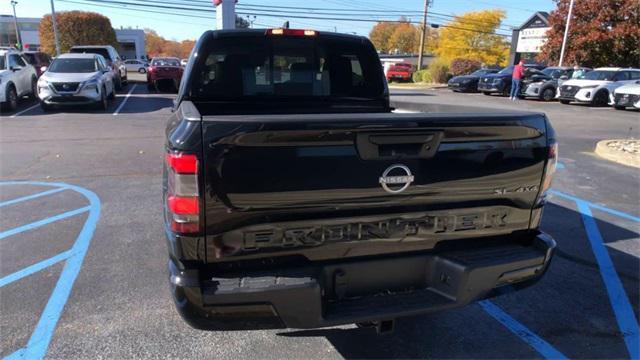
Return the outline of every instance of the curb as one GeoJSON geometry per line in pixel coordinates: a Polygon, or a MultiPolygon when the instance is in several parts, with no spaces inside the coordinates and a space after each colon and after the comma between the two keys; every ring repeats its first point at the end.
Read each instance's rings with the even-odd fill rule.
{"type": "Polygon", "coordinates": [[[603,140],[598,142],[595,149],[595,153],[604,159],[625,165],[633,167],[640,168],[640,156],[634,155],[624,152],[612,149],[607,146],[607,143],[614,141],[620,141],[616,139],[609,139],[607,140],[603,140]]]}

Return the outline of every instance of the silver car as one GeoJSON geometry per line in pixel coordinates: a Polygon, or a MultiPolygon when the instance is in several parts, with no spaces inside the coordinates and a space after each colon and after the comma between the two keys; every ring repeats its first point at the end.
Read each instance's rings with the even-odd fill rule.
{"type": "Polygon", "coordinates": [[[94,105],[100,109],[107,109],[109,100],[115,99],[114,74],[102,56],[97,54],[83,54],[71,53],[58,56],[40,78],[37,84],[38,95],[42,109],[49,112],[53,106],[72,105],[94,105]]]}

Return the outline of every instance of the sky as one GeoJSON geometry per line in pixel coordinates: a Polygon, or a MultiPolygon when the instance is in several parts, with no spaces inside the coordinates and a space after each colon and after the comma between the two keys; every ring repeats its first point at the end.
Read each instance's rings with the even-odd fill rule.
{"type": "MultiPolygon", "coordinates": [[[[344,16],[313,14],[323,10],[308,10],[309,8],[326,9],[324,13],[336,13],[335,9],[353,10],[351,19],[374,19],[381,14],[387,19],[396,14],[403,15],[416,22],[422,21],[420,14],[424,5],[424,0],[286,0],[238,0],[238,10],[245,17],[259,9],[262,13],[272,16],[250,15],[254,27],[280,27],[286,20],[290,20],[290,27],[367,35],[375,22],[350,21],[344,16]],[[340,17],[346,20],[323,20],[286,18],[289,11],[291,16],[306,17],[340,17]],[[298,9],[271,8],[271,6],[302,8],[298,9]],[[248,9],[239,10],[242,5],[248,9]]],[[[157,31],[163,37],[174,40],[197,39],[204,31],[215,28],[215,10],[210,1],[204,0],[54,0],[56,11],[75,10],[92,11],[100,13],[110,18],[113,27],[149,28],[157,31]],[[201,11],[185,11],[161,7],[163,5],[177,7],[188,5],[200,7],[201,11]],[[132,7],[121,2],[154,4],[158,7],[132,7]]],[[[552,11],[555,7],[553,0],[530,0],[526,1],[498,0],[431,0],[431,5],[428,10],[434,14],[428,18],[428,23],[444,24],[448,21],[446,15],[459,15],[465,12],[489,9],[502,9],[507,13],[500,33],[510,33],[507,28],[520,26],[536,11],[552,11]]],[[[17,0],[16,11],[18,17],[40,17],[51,12],[50,0],[17,0]]],[[[0,0],[0,14],[12,14],[11,0],[0,0]]]]}

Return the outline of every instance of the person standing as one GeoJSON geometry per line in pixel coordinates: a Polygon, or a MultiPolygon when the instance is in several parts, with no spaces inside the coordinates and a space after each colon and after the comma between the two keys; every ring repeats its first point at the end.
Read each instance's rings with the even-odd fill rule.
{"type": "Polygon", "coordinates": [[[524,62],[521,60],[518,64],[514,66],[512,77],[512,82],[511,86],[510,99],[513,101],[517,99],[520,91],[520,85],[521,81],[524,71],[524,62]]]}

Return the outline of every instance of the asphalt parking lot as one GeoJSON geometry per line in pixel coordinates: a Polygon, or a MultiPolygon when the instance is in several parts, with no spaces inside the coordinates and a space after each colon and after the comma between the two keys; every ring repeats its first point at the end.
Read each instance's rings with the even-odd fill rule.
{"type": "Polygon", "coordinates": [[[560,164],[554,184],[554,194],[544,213],[542,228],[558,241],[559,251],[546,276],[534,287],[448,312],[398,320],[394,333],[378,337],[373,330],[348,326],[310,330],[284,330],[241,332],[199,332],[188,327],[174,310],[166,277],[166,253],[161,210],[161,176],[165,126],[174,94],[148,92],[144,83],[131,83],[105,111],[83,109],[45,114],[33,103],[23,102],[15,113],[2,113],[0,129],[0,356],[10,358],[48,357],[54,359],[118,358],[547,358],[638,358],[640,352],[638,340],[640,249],[640,174],[636,169],[598,158],[593,152],[597,140],[640,136],[640,112],[532,101],[511,102],[505,98],[471,94],[453,94],[447,90],[393,90],[392,100],[402,109],[429,111],[493,111],[520,109],[546,112],[559,135],[560,164]]]}

